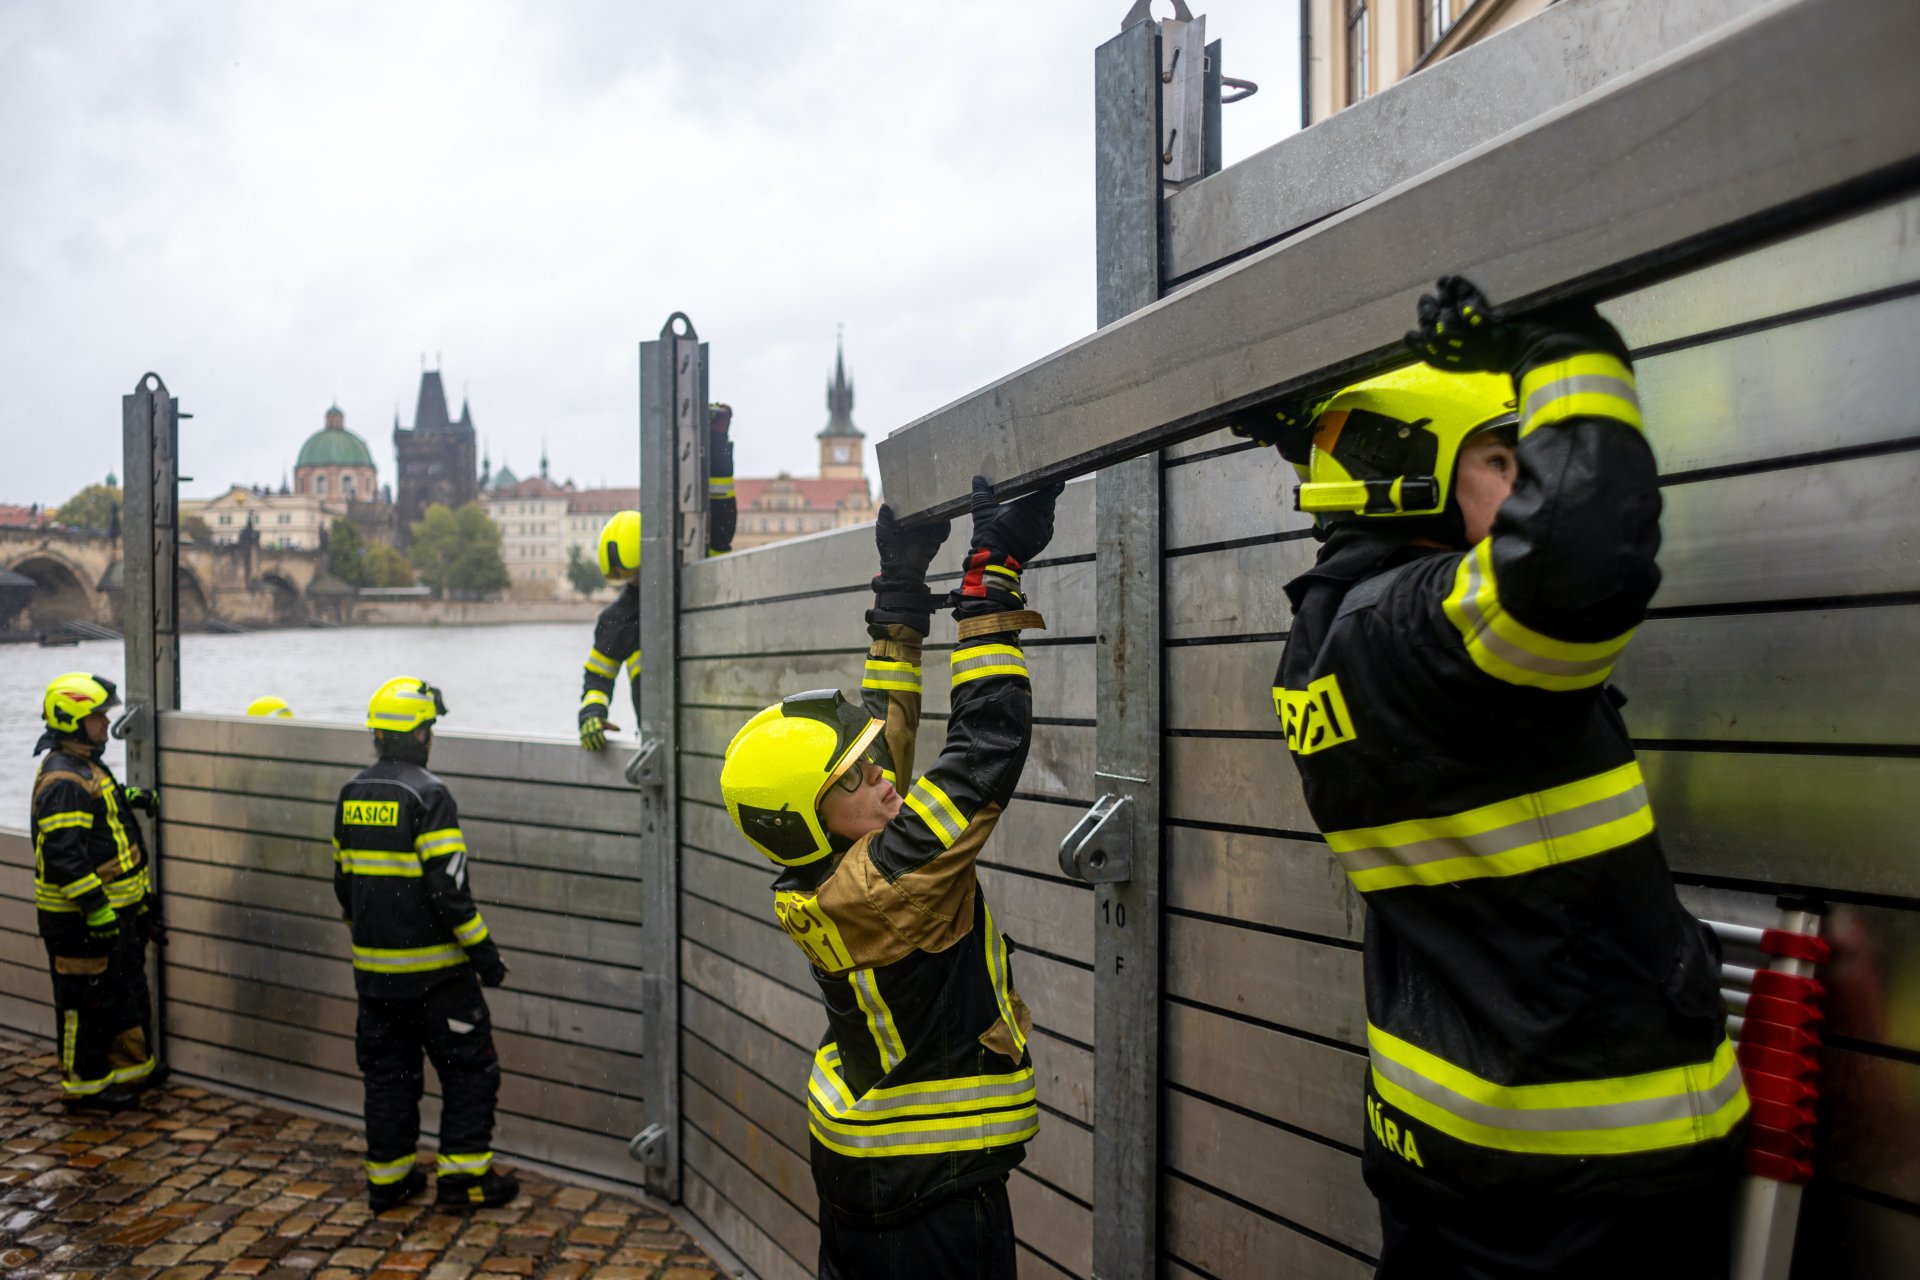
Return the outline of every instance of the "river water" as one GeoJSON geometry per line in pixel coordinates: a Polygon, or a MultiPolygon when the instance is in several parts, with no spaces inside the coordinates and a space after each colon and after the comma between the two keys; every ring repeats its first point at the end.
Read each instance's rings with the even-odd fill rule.
{"type": "MultiPolygon", "coordinates": [[[[264,631],[242,635],[190,634],[181,639],[181,702],[186,711],[239,715],[254,698],[272,693],[288,701],[299,719],[363,725],[368,699],[384,680],[396,675],[416,675],[440,686],[449,709],[445,730],[577,740],[575,726],[583,663],[592,641],[591,623],[536,623],[477,627],[374,627],[264,631]]],[[[83,669],[124,683],[124,651],[120,641],[87,641],[76,647],[0,646],[0,828],[25,829],[29,816],[29,789],[38,762],[30,753],[41,731],[40,711],[45,684],[63,672],[83,669]]],[[[632,738],[631,705],[623,678],[614,698],[615,718],[632,738]]],[[[113,740],[105,756],[110,767],[123,774],[124,745],[113,740]]]]}

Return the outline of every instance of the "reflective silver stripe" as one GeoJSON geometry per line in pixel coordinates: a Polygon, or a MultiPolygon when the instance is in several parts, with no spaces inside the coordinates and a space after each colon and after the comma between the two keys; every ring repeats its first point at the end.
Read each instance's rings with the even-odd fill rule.
{"type": "Polygon", "coordinates": [[[595,650],[590,652],[585,664],[586,669],[594,674],[606,677],[614,675],[618,668],[616,660],[595,650]]]}
{"type": "Polygon", "coordinates": [[[849,971],[848,979],[855,992],[857,1000],[866,1016],[872,1036],[880,1055],[882,1070],[890,1073],[905,1057],[905,1049],[891,1011],[880,993],[877,980],[871,967],[849,971]]]}
{"type": "Polygon", "coordinates": [[[929,827],[946,848],[958,839],[965,827],[964,822],[958,821],[950,810],[952,803],[948,797],[924,777],[914,782],[905,799],[907,804],[929,827]]]}
{"type": "Polygon", "coordinates": [[[976,1111],[998,1103],[1019,1102],[1035,1091],[1035,1081],[1031,1067],[1002,1077],[986,1077],[976,1084],[953,1081],[932,1081],[868,1094],[847,1105],[841,1093],[845,1084],[829,1073],[828,1067],[817,1058],[810,1081],[810,1094],[818,1111],[835,1119],[872,1118],[911,1111],[976,1111]]]}
{"type": "Polygon", "coordinates": [[[376,1185],[387,1185],[403,1181],[415,1164],[415,1157],[411,1154],[391,1161],[377,1162],[371,1160],[363,1161],[368,1181],[376,1185]]]}
{"type": "Polygon", "coordinates": [[[1471,1099],[1375,1051],[1370,1054],[1373,1071],[1384,1079],[1466,1121],[1491,1128],[1533,1132],[1585,1131],[1626,1128],[1669,1121],[1691,1120],[1712,1113],[1733,1100],[1744,1086],[1739,1069],[1730,1070],[1718,1083],[1703,1092],[1682,1092],[1662,1097],[1610,1103],[1551,1108],[1505,1108],[1471,1099]]]}
{"type": "Polygon", "coordinates": [[[352,947],[355,967],[372,972],[408,972],[455,965],[466,962],[465,952],[456,945],[414,949],[387,949],[352,947]]]}
{"type": "Polygon", "coordinates": [[[1636,410],[1640,408],[1635,385],[1632,381],[1606,375],[1586,374],[1561,377],[1531,389],[1522,410],[1521,417],[1523,423],[1529,423],[1535,415],[1553,401],[1573,394],[1596,394],[1610,396],[1630,403],[1636,410]]]}
{"type": "MultiPolygon", "coordinates": [[[[951,665],[951,675],[953,683],[960,683],[972,673],[994,668],[1006,669],[994,673],[1029,675],[1029,671],[1023,655],[1017,652],[997,652],[953,658],[951,665]]],[[[998,646],[1003,650],[1011,646],[998,646]]]]}
{"type": "Polygon", "coordinates": [[[1467,579],[1466,589],[1458,603],[1472,630],[1471,642],[1480,644],[1511,665],[1547,676],[1580,679],[1604,676],[1618,662],[1619,650],[1604,656],[1583,660],[1572,660],[1547,657],[1516,645],[1498,632],[1481,606],[1481,594],[1486,583],[1478,556],[1470,552],[1465,560],[1467,579]]]}
{"type": "Polygon", "coordinates": [[[813,1126],[816,1136],[832,1145],[863,1150],[886,1150],[892,1148],[936,1145],[946,1148],[981,1142],[995,1137],[1012,1137],[1037,1128],[1037,1106],[1029,1105],[1019,1110],[963,1119],[933,1127],[898,1130],[860,1130],[848,1132],[838,1128],[825,1128],[817,1120],[813,1126]]]}
{"type": "Polygon", "coordinates": [[[481,1153],[461,1154],[442,1153],[437,1156],[436,1171],[442,1174],[452,1173],[463,1175],[472,1175],[484,1173],[490,1168],[494,1153],[489,1150],[481,1153]]]}
{"type": "Polygon", "coordinates": [[[1637,782],[1627,790],[1561,812],[1538,815],[1483,832],[1340,851],[1337,856],[1349,873],[1387,866],[1413,866],[1465,856],[1489,857],[1534,844],[1560,841],[1629,816],[1650,804],[1644,782],[1637,782]]]}
{"type": "Polygon", "coordinates": [[[377,720],[406,723],[411,724],[415,721],[416,717],[410,714],[393,712],[376,711],[371,713],[371,718],[377,720]]]}
{"type": "Polygon", "coordinates": [[[422,855],[429,855],[435,850],[452,846],[465,847],[463,835],[459,833],[455,833],[428,840],[423,840],[416,842],[417,851],[422,855]]]}

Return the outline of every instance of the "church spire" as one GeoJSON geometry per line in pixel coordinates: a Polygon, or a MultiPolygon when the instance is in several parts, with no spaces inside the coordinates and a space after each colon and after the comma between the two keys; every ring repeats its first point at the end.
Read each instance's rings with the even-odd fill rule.
{"type": "Polygon", "coordinates": [[[833,379],[828,385],[826,400],[830,413],[829,421],[816,438],[842,437],[862,438],[863,434],[854,424],[851,417],[854,400],[854,389],[844,370],[843,331],[836,336],[836,359],[833,379]]]}

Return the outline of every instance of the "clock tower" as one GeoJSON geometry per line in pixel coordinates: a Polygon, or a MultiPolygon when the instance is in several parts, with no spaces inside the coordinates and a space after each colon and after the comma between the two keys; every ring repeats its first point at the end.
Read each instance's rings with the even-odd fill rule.
{"type": "Polygon", "coordinates": [[[851,420],[855,392],[845,373],[843,351],[837,338],[834,376],[828,386],[826,399],[830,414],[829,422],[817,436],[820,447],[819,476],[824,479],[849,479],[864,480],[864,436],[851,420]]]}

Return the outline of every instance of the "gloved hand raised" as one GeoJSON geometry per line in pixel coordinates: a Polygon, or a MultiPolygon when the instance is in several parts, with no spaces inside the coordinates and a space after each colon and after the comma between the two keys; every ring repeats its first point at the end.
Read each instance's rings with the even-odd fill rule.
{"type": "Polygon", "coordinates": [[[1435,293],[1422,296],[1418,304],[1419,326],[1405,334],[1406,346],[1431,366],[1447,371],[1509,373],[1517,377],[1534,364],[1582,352],[1602,351],[1627,360],[1626,346],[1613,327],[1587,302],[1560,303],[1517,319],[1498,318],[1483,293],[1465,277],[1447,276],[1438,280],[1435,293]]]}
{"type": "Polygon", "coordinates": [[[909,526],[898,521],[889,505],[881,506],[874,537],[882,571],[870,582],[875,595],[875,607],[867,613],[867,621],[874,626],[905,625],[924,635],[930,629],[930,612],[940,601],[926,590],[925,577],[929,564],[950,533],[949,521],[931,521],[909,526]]]}
{"type": "Polygon", "coordinates": [[[1317,416],[1323,400],[1292,400],[1243,412],[1228,419],[1227,426],[1233,435],[1250,440],[1263,447],[1276,447],[1283,458],[1301,466],[1309,461],[1312,436],[1309,428],[1317,416]]]}
{"type": "Polygon", "coordinates": [[[160,811],[160,801],[156,791],[145,788],[130,786],[123,786],[120,791],[129,808],[139,810],[157,817],[160,811]]]}
{"type": "Polygon", "coordinates": [[[1026,608],[1020,588],[1020,570],[1044,551],[1053,534],[1055,503],[1064,486],[1058,482],[1004,504],[997,502],[990,482],[983,476],[974,476],[971,503],[973,533],[962,582],[948,597],[960,618],[998,610],[1026,608]]]}

